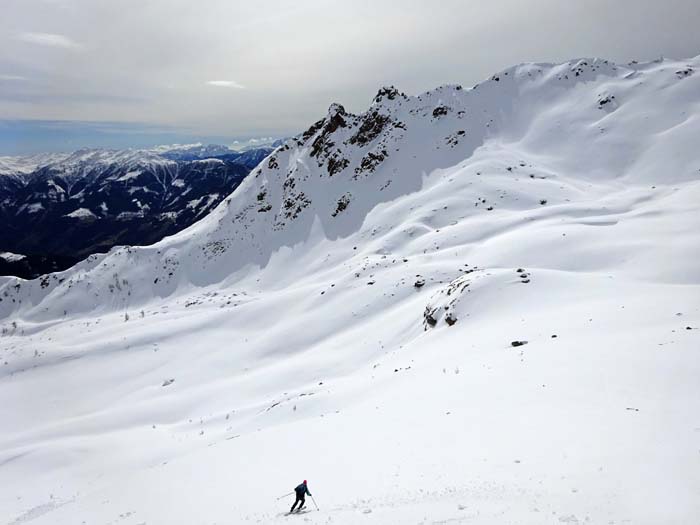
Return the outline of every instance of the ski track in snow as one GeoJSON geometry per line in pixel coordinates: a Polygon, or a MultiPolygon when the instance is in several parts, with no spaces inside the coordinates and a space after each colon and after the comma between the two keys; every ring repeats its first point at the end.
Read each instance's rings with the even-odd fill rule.
{"type": "Polygon", "coordinates": [[[311,524],[461,523],[490,524],[691,524],[700,521],[700,354],[700,247],[699,58],[622,66],[595,58],[555,65],[526,64],[505,70],[470,90],[446,85],[413,98],[382,88],[367,113],[353,116],[334,104],[324,119],[275,150],[226,201],[195,225],[150,247],[120,247],[88,259],[68,271],[28,281],[0,277],[0,483],[0,522],[16,525],[286,523],[299,520],[311,524]],[[320,510],[307,498],[307,513],[286,516],[294,498],[276,499],[306,477],[320,510]]]}

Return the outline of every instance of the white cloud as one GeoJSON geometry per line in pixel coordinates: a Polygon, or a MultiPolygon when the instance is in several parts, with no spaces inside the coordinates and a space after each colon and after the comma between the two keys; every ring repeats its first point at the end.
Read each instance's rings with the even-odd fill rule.
{"type": "Polygon", "coordinates": [[[70,48],[78,48],[82,46],[64,35],[50,33],[28,32],[24,32],[19,35],[18,38],[23,41],[29,43],[53,47],[70,48]]]}
{"type": "Polygon", "coordinates": [[[21,81],[26,80],[26,77],[21,76],[17,75],[4,74],[0,74],[0,80],[11,81],[21,81]]]}
{"type": "Polygon", "coordinates": [[[240,89],[245,89],[245,87],[239,83],[235,81],[231,80],[211,80],[206,82],[208,85],[220,87],[226,87],[240,89]]]}

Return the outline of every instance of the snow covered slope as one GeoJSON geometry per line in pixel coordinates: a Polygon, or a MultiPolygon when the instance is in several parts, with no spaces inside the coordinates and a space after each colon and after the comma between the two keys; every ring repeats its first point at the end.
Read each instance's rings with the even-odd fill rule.
{"type": "Polygon", "coordinates": [[[9,489],[0,494],[0,516],[9,523],[279,523],[291,501],[275,501],[305,478],[322,509],[302,516],[307,523],[695,523],[700,519],[698,441],[700,434],[700,278],[696,270],[700,252],[700,101],[699,58],[622,66],[598,59],[515,66],[468,90],[448,85],[412,98],[392,88],[381,88],[367,112],[354,116],[336,104],[309,130],[280,146],[206,219],[150,247],[116,249],[84,261],[71,270],[32,281],[0,280],[0,400],[0,481],[9,489]]]}

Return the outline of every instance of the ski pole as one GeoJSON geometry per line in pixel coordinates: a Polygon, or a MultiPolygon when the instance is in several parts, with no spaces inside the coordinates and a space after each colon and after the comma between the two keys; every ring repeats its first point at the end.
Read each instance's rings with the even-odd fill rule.
{"type": "Polygon", "coordinates": [[[295,492],[291,492],[289,493],[288,493],[284,495],[277,498],[277,500],[279,500],[290,495],[294,493],[295,492]]]}
{"type": "Polygon", "coordinates": [[[318,512],[320,510],[318,506],[313,497],[314,496],[311,496],[312,501],[313,501],[315,506],[316,506],[318,512]]]}

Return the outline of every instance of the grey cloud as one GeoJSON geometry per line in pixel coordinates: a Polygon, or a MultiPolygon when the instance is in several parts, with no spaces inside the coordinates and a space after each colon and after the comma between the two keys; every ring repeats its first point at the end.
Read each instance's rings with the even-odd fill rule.
{"type": "Polygon", "coordinates": [[[97,103],[120,104],[142,104],[150,102],[152,100],[145,97],[133,96],[119,94],[97,93],[61,93],[39,92],[16,91],[0,91],[0,101],[11,101],[35,104],[39,103],[78,104],[92,104],[97,103]]]}
{"type": "Polygon", "coordinates": [[[0,25],[0,64],[14,65],[0,70],[37,80],[29,98],[3,93],[8,83],[0,83],[0,118],[16,118],[86,120],[128,120],[193,129],[202,133],[234,136],[287,134],[299,131],[324,114],[329,103],[337,100],[353,111],[363,111],[380,85],[393,84],[411,94],[446,83],[471,85],[507,66],[526,61],[558,61],[581,56],[599,56],[623,62],[633,59],[648,60],[662,55],[682,58],[700,54],[700,37],[696,27],[700,14],[700,3],[695,0],[540,1],[494,0],[490,2],[397,0],[308,0],[292,3],[285,0],[269,0],[263,5],[250,1],[210,0],[205,5],[191,0],[118,0],[97,2],[93,0],[5,0],[0,25]],[[67,42],[80,43],[80,48],[40,45],[15,38],[18,27],[26,33],[63,36],[67,42]],[[242,86],[246,89],[222,89],[228,87],[242,86]]]}

